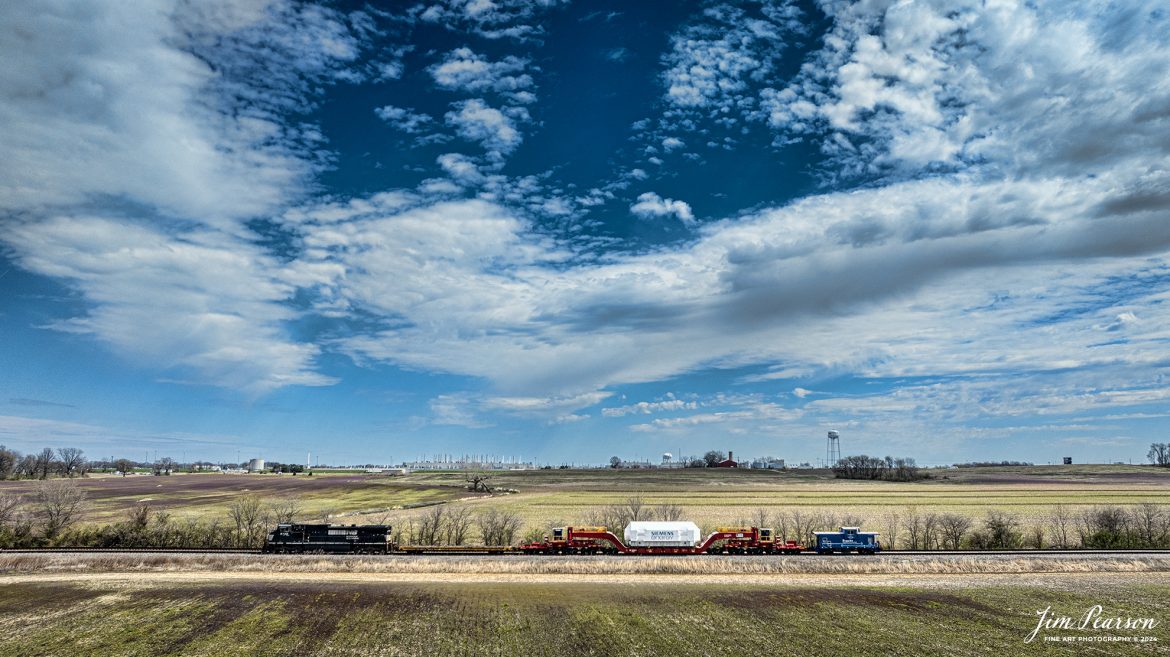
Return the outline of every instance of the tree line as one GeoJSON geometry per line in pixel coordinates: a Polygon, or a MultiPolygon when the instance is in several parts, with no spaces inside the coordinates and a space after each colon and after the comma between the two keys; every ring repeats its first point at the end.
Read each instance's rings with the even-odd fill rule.
{"type": "Polygon", "coordinates": [[[841,458],[832,468],[836,478],[851,479],[899,481],[911,481],[926,478],[917,465],[915,459],[907,457],[872,457],[863,454],[841,458]]]}
{"type": "Polygon", "coordinates": [[[91,469],[91,463],[85,459],[83,450],[75,448],[59,448],[55,449],[47,447],[36,453],[22,454],[18,451],[0,445],[0,479],[39,479],[44,480],[54,476],[69,477],[85,476],[91,469]]]}

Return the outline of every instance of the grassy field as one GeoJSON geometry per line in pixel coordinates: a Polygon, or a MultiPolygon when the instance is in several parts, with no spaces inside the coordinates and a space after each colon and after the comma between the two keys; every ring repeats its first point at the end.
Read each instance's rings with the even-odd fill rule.
{"type": "Polygon", "coordinates": [[[1154,643],[1024,642],[1037,623],[1036,611],[1047,608],[1077,618],[1100,603],[1109,615],[1166,619],[1170,585],[1121,579],[1097,581],[1091,589],[975,583],[953,586],[934,581],[922,586],[684,584],[656,583],[633,585],[582,583],[438,583],[259,580],[121,580],[74,582],[60,580],[0,582],[0,656],[265,656],[528,655],[645,656],[810,654],[919,655],[1163,655],[1170,636],[1165,622],[1150,630],[1060,631],[1052,633],[1080,637],[1112,636],[1155,639],[1154,643]]]}
{"type": "MultiPolygon", "coordinates": [[[[168,512],[177,518],[225,518],[230,504],[241,496],[250,494],[271,501],[293,498],[299,501],[305,519],[370,511],[381,513],[388,509],[459,499],[470,495],[460,484],[414,482],[406,479],[350,473],[307,476],[265,475],[181,474],[167,476],[96,476],[74,480],[86,491],[89,509],[85,517],[92,522],[109,522],[123,519],[131,509],[143,503],[168,512]]],[[[0,492],[31,497],[38,482],[31,481],[0,481],[0,492]]]]}
{"type": "Polygon", "coordinates": [[[494,578],[509,581],[532,577],[581,577],[620,582],[644,576],[696,577],[700,582],[715,577],[733,577],[740,581],[781,581],[788,576],[826,575],[835,576],[1011,575],[1119,573],[1147,573],[1170,577],[1170,555],[1016,554],[942,555],[914,555],[894,553],[868,557],[768,556],[741,557],[719,556],[668,557],[594,556],[579,558],[510,555],[506,556],[354,556],[221,554],[105,553],[0,553],[0,575],[9,576],[68,573],[76,577],[107,574],[194,573],[252,573],[257,578],[269,579],[283,575],[332,577],[339,575],[374,576],[465,576],[471,579],[494,578]]]}
{"type": "MultiPolygon", "coordinates": [[[[492,484],[517,491],[515,495],[464,502],[476,506],[495,506],[517,513],[532,527],[587,523],[591,510],[638,496],[648,505],[670,504],[682,507],[682,515],[709,531],[720,525],[751,524],[762,509],[773,525],[779,525],[778,513],[849,517],[882,531],[883,518],[891,513],[904,514],[911,508],[921,513],[954,513],[979,519],[992,507],[1008,511],[1026,526],[1044,523],[1055,506],[1062,503],[1073,512],[1102,504],[1128,507],[1147,502],[1170,506],[1170,471],[1139,466],[1040,466],[1031,468],[989,468],[937,471],[930,480],[908,483],[847,481],[816,471],[735,471],[717,470],[649,471],[549,471],[502,473],[493,476],[492,484]]],[[[462,480],[461,475],[415,473],[407,479],[419,484],[446,485],[462,480]]],[[[405,522],[418,512],[405,511],[391,515],[392,521],[405,522]]]]}
{"type": "MultiPolygon", "coordinates": [[[[1010,512],[1026,525],[1043,524],[1058,503],[1074,512],[1102,504],[1128,507],[1147,502],[1170,506],[1170,470],[1136,466],[1082,465],[959,469],[934,471],[930,480],[910,483],[839,481],[822,471],[684,470],[663,471],[559,470],[493,473],[490,484],[507,493],[488,498],[467,493],[463,473],[449,472],[389,476],[348,473],[306,476],[194,474],[165,477],[96,477],[79,480],[89,497],[91,508],[86,520],[101,523],[121,520],[136,505],[146,503],[171,513],[174,518],[226,518],[228,506],[241,495],[253,494],[267,500],[298,499],[305,520],[329,517],[336,522],[387,521],[402,525],[426,511],[410,508],[440,501],[484,510],[492,507],[517,513],[529,529],[571,524],[587,524],[594,509],[638,496],[648,505],[671,504],[682,508],[682,516],[709,530],[719,525],[752,524],[761,509],[772,525],[780,525],[779,514],[801,513],[854,520],[883,532],[886,517],[913,509],[921,513],[953,513],[978,518],[994,507],[1010,512]]],[[[36,483],[0,481],[0,493],[30,494],[36,483]]]]}

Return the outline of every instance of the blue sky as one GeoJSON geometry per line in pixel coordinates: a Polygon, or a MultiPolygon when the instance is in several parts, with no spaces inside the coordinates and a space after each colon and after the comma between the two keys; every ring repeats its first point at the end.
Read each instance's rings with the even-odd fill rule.
{"type": "Polygon", "coordinates": [[[460,0],[376,5],[249,0],[108,2],[59,0],[0,6],[0,442],[17,449],[77,445],[96,456],[302,459],[308,450],[331,462],[389,462],[435,453],[501,454],[560,464],[718,449],[816,462],[829,429],[840,430],[845,453],[910,455],[926,463],[986,460],[1143,461],[1149,442],[1167,439],[1170,265],[1170,18],[1157,2],[562,2],[555,0],[460,0]]]}

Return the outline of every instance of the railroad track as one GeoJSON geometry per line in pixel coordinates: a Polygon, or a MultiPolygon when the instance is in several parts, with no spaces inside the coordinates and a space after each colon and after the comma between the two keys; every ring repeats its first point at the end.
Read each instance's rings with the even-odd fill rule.
{"type": "MultiPolygon", "coordinates": [[[[819,555],[814,551],[805,551],[797,555],[729,555],[713,554],[691,555],[652,555],[655,559],[662,556],[699,559],[713,557],[756,559],[763,557],[840,557],[844,556],[872,558],[876,556],[898,557],[903,556],[1030,556],[1170,556],[1170,549],[1098,550],[1032,550],[978,550],[884,551],[876,555],[819,555]]],[[[256,549],[141,548],[26,548],[22,549],[0,549],[0,554],[202,554],[251,555],[281,558],[299,554],[268,554],[256,549]]],[[[424,555],[431,557],[449,556],[454,557],[471,556],[501,558],[523,556],[555,560],[575,557],[589,559],[601,556],[612,558],[635,559],[648,557],[636,555],[527,555],[518,551],[499,553],[470,550],[463,551],[447,549],[430,552],[424,549],[407,552],[395,552],[388,555],[339,553],[333,554],[303,553],[307,556],[351,557],[408,556],[424,555]]]]}

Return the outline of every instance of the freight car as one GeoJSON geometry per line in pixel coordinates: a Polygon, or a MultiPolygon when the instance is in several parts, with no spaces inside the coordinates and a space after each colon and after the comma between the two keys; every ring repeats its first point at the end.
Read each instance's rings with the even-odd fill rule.
{"type": "Polygon", "coordinates": [[[269,553],[370,553],[387,554],[393,552],[395,547],[390,536],[391,527],[387,525],[341,525],[319,524],[279,524],[267,535],[263,551],[269,553]]]}
{"type": "Polygon", "coordinates": [[[625,529],[625,543],[605,527],[567,527],[554,529],[550,538],[520,546],[519,551],[528,554],[614,554],[639,555],[758,554],[799,554],[805,547],[793,541],[781,542],[776,540],[772,529],[751,527],[720,527],[701,542],[698,528],[691,522],[633,522],[625,529]]]}
{"type": "Polygon", "coordinates": [[[880,551],[881,547],[877,538],[879,534],[875,532],[862,532],[858,527],[842,527],[839,532],[813,532],[815,539],[814,549],[819,554],[830,554],[835,552],[846,553],[855,552],[859,554],[874,554],[880,551]]]}

